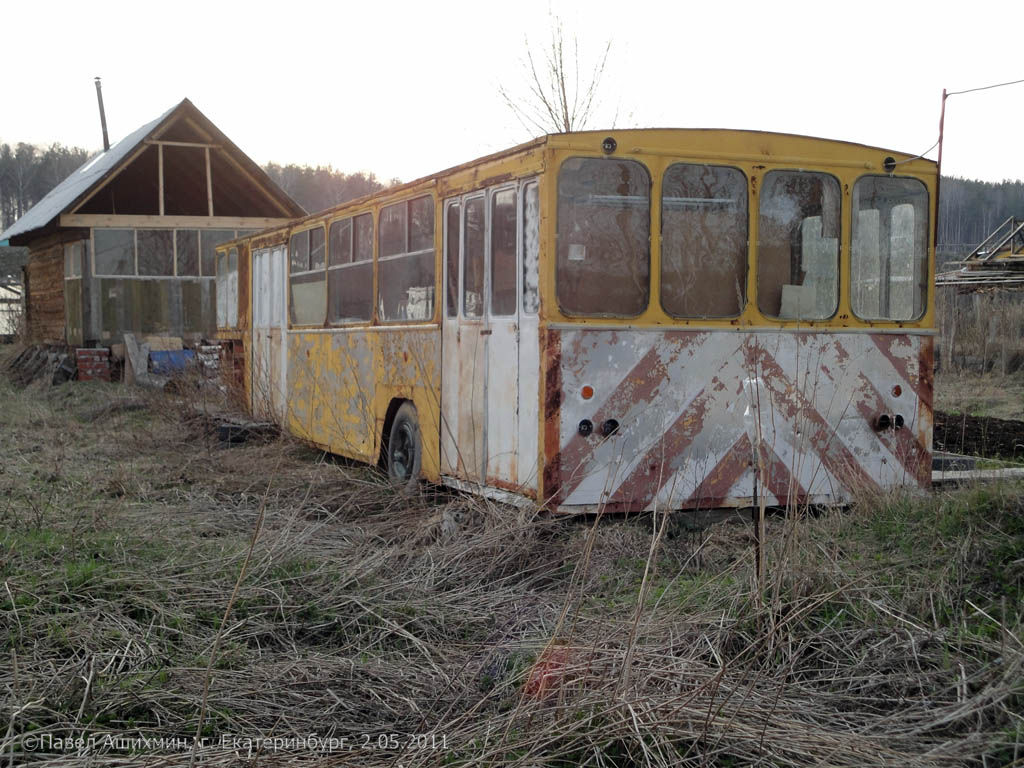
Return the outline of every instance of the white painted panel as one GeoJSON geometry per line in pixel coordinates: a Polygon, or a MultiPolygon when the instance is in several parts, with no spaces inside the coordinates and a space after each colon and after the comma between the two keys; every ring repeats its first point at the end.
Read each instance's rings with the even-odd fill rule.
{"type": "Polygon", "coordinates": [[[537,491],[540,472],[539,437],[539,406],[540,400],[539,375],[540,363],[538,322],[539,292],[540,218],[538,181],[530,181],[523,184],[521,198],[521,255],[518,352],[518,412],[517,483],[521,488],[537,491]]]}

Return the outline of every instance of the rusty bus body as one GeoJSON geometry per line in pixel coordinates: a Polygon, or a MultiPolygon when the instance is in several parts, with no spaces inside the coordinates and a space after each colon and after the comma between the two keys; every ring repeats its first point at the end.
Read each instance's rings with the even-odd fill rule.
{"type": "Polygon", "coordinates": [[[219,336],[244,351],[246,396],[251,410],[328,451],[375,464],[382,456],[399,478],[410,476],[559,511],[686,509],[730,506],[847,503],[861,492],[931,484],[934,238],[936,167],[932,161],[866,146],[799,136],[723,130],[637,130],[553,135],[229,244],[218,252],[219,336]],[[412,413],[418,430],[394,431],[412,413]]]}

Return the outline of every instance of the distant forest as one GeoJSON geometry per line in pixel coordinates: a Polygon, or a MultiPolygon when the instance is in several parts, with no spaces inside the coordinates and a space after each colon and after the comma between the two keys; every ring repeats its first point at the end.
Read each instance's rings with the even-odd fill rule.
{"type": "MultiPolygon", "coordinates": [[[[1012,215],[1024,219],[1024,181],[985,182],[954,177],[943,177],[940,190],[940,213],[939,248],[949,253],[968,250],[980,242],[997,226],[1012,215]]],[[[83,149],[54,144],[44,147],[23,143],[11,144],[1,143],[0,152],[0,229],[6,229],[51,189],[88,159],[89,153],[83,149]]],[[[382,183],[373,173],[358,172],[347,174],[327,166],[314,167],[271,163],[264,167],[270,177],[309,212],[316,212],[399,183],[397,178],[382,183]]]]}
{"type": "Polygon", "coordinates": [[[25,143],[10,144],[2,143],[0,149],[0,230],[5,230],[25,213],[54,187],[84,163],[91,156],[87,150],[79,148],[69,148],[57,143],[45,148],[25,143]]]}
{"type": "Polygon", "coordinates": [[[349,174],[334,170],[330,165],[313,167],[290,164],[282,166],[272,162],[262,167],[276,183],[308,212],[317,212],[350,200],[379,191],[387,187],[402,183],[397,178],[385,183],[380,182],[373,173],[358,172],[349,174]]]}
{"type": "Polygon", "coordinates": [[[943,250],[952,251],[969,250],[983,241],[993,230],[1010,217],[1024,218],[1024,181],[985,182],[954,177],[943,177],[940,184],[939,198],[940,202],[938,244],[943,250]]]}

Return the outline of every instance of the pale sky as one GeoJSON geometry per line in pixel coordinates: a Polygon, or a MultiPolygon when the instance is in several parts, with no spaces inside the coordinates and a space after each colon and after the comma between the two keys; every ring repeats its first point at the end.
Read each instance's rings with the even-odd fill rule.
{"type": "MultiPolygon", "coordinates": [[[[503,4],[488,1],[332,3],[254,1],[235,5],[187,0],[169,3],[77,2],[9,3],[0,15],[6,76],[0,101],[0,141],[59,142],[98,150],[102,142],[92,77],[101,76],[112,143],[187,97],[257,163],[329,164],[342,171],[372,170],[380,178],[410,180],[532,138],[497,94],[499,84],[525,94],[526,38],[538,58],[550,37],[549,11],[562,18],[567,40],[578,37],[584,78],[607,39],[612,41],[595,128],[626,127],[710,127],[781,131],[852,141],[915,154],[926,151],[937,140],[942,88],[954,91],[1024,78],[1024,58],[1015,35],[1024,20],[1024,3],[975,0],[965,3],[874,1],[851,2],[691,2],[522,0],[503,4]]],[[[949,98],[947,104],[943,173],[987,180],[1024,179],[1024,84],[949,98]]]]}

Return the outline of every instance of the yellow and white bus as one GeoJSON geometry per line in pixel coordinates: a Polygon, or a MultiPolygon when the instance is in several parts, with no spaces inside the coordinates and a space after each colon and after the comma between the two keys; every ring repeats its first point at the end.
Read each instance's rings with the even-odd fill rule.
{"type": "Polygon", "coordinates": [[[847,503],[858,491],[931,484],[935,163],[909,155],[846,142],[764,132],[666,129],[555,134],[227,244],[218,250],[218,336],[235,349],[251,410],[327,451],[383,466],[398,483],[425,480],[558,511],[678,509],[797,503],[847,503]]]}

